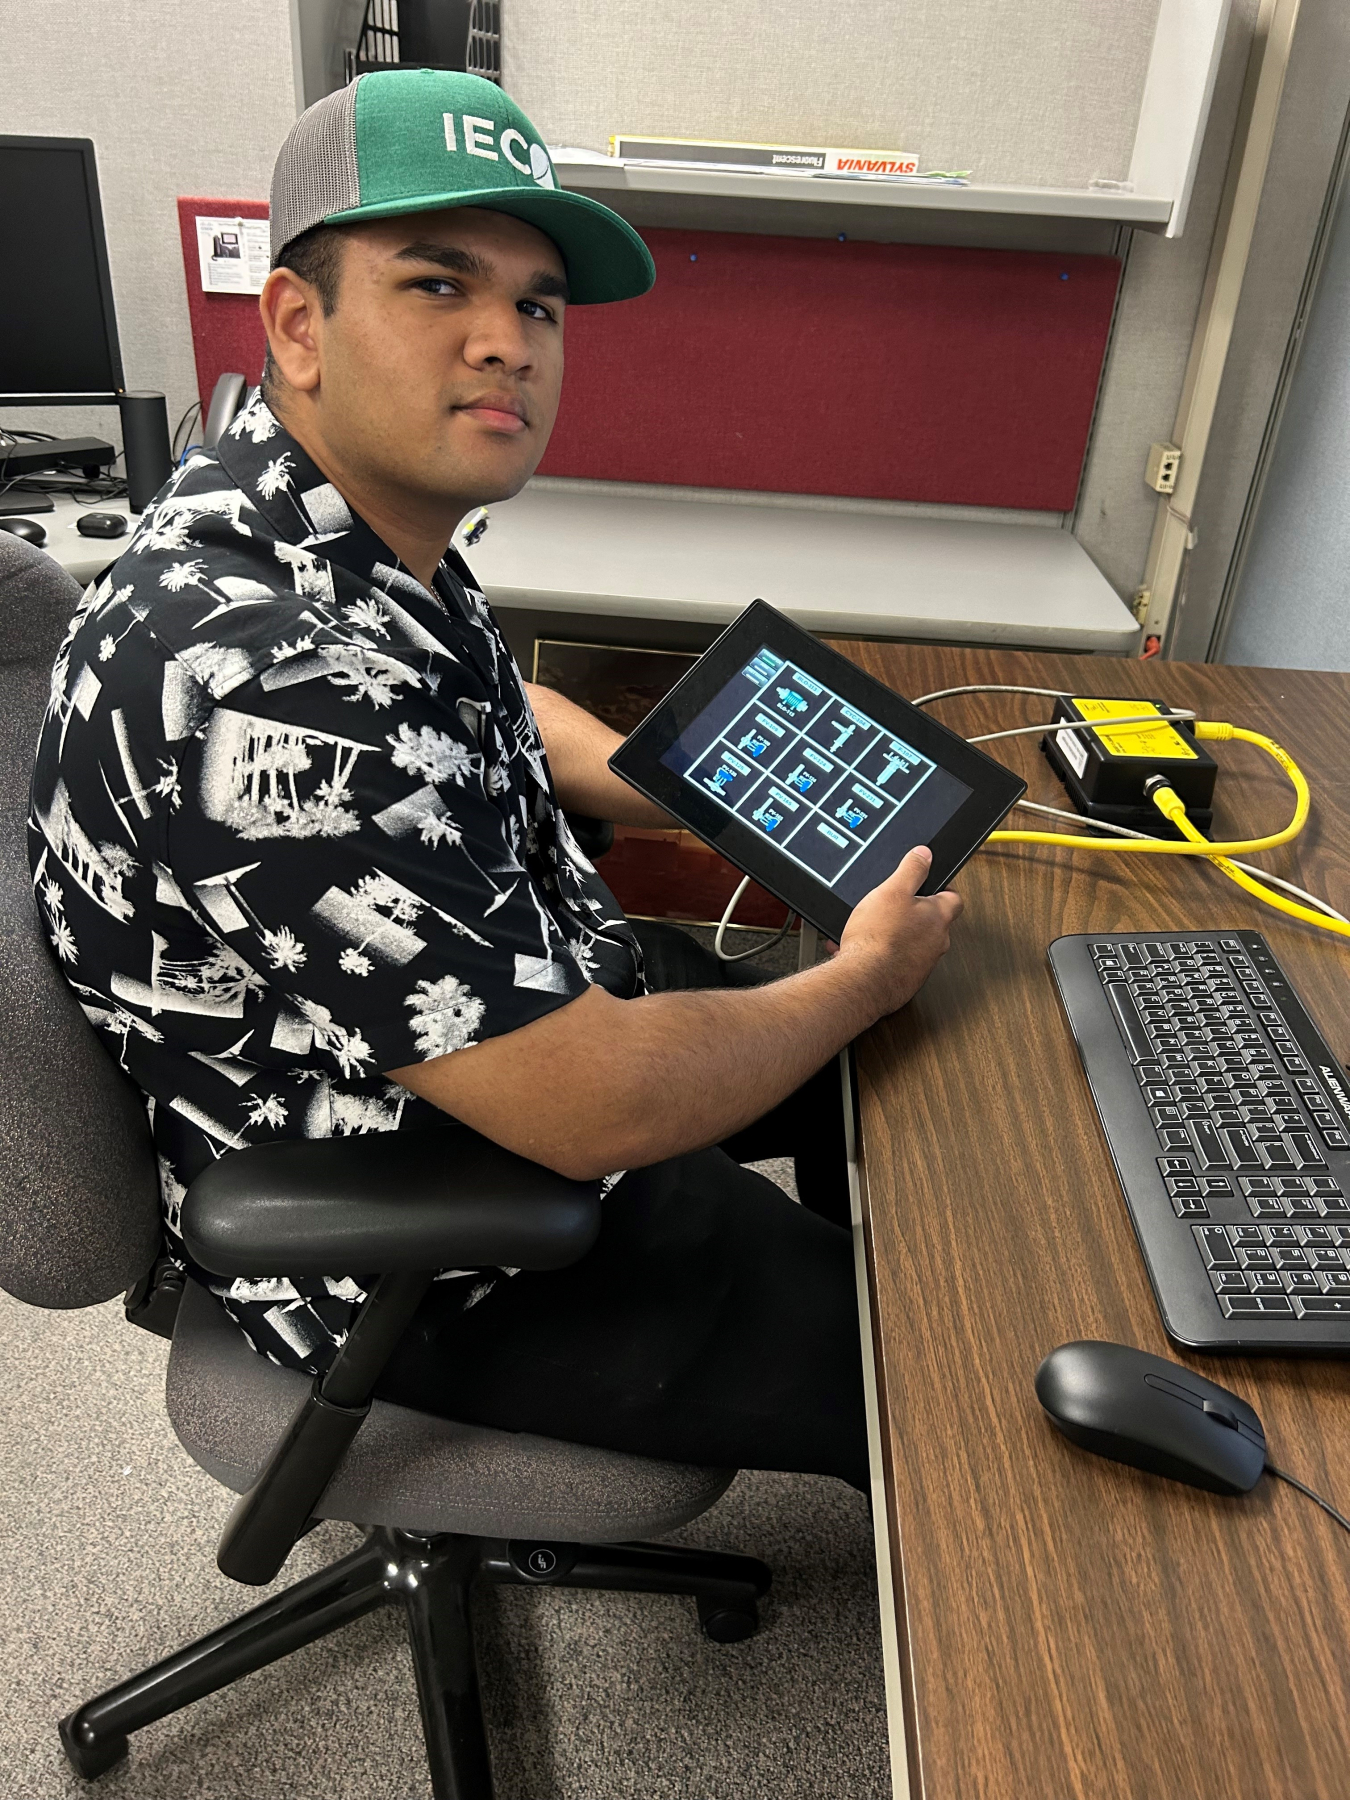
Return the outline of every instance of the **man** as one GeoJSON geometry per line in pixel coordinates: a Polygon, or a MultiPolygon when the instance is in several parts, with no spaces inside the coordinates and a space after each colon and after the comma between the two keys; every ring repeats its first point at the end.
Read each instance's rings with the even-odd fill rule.
{"type": "MultiPolygon", "coordinates": [[[[484,600],[448,541],[470,508],[518,493],[542,456],[559,402],[565,307],[639,295],[655,274],[642,240],[603,206],[557,189],[539,134],[495,86],[468,76],[425,71],[372,74],[307,111],[278,156],[271,201],[274,266],[260,301],[270,349],[264,382],[214,455],[194,455],[164,490],[111,574],[85,596],[59,657],[33,784],[32,857],[37,900],[69,981],[120,1063],[145,1091],[160,1162],[170,1247],[184,1188],[211,1159],[246,1143],[423,1127],[443,1112],[569,1177],[611,1179],[599,1244],[562,1274],[446,1271],[385,1374],[385,1396],[464,1419],[691,1461],[816,1471],[867,1482],[850,1237],[714,1148],[791,1098],[852,1036],[909,999],[945,948],[957,897],[916,898],[929,858],[919,851],[858,907],[829,963],[767,986],[646,993],[638,938],[569,834],[561,808],[641,825],[664,821],[605,767],[615,736],[554,693],[523,688],[484,600]]],[[[358,1272],[295,1282],[265,1270],[254,1280],[210,1284],[258,1350],[292,1367],[323,1368],[363,1296],[358,1272]]],[[[691,988],[693,975],[665,943],[663,984],[691,988]]]]}

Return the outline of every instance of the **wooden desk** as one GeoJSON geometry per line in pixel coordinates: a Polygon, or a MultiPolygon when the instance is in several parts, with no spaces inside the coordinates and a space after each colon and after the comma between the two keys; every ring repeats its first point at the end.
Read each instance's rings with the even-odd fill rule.
{"type": "MultiPolygon", "coordinates": [[[[861,1181],[906,1752],[895,1789],[932,1800],[1342,1800],[1350,1791],[1350,1539],[1305,1497],[1267,1478],[1245,1499],[1223,1499],[1104,1461],[1072,1447],[1044,1418],[1031,1385],[1040,1358],[1063,1340],[1103,1337],[1181,1359],[1248,1398],[1262,1416],[1276,1460],[1345,1508],[1350,1502],[1350,1365],[1332,1360],[1190,1358],[1166,1340],[1045,956],[1056,935],[1093,930],[1251,927],[1263,931],[1341,1059],[1350,1054],[1350,945],[1260,906],[1211,868],[1175,858],[1109,858],[1047,847],[991,846],[958,877],[967,908],[950,952],[914,1005],[857,1044],[861,1181]]],[[[1261,860],[1350,913],[1350,792],[1344,772],[1350,677],[850,642],[839,649],[908,695],[966,682],[1003,681],[1162,698],[1275,735],[1306,771],[1313,789],[1312,820],[1296,843],[1261,860]]],[[[1250,746],[1215,745],[1221,766],[1215,825],[1232,837],[1287,820],[1291,794],[1274,764],[1250,746]]],[[[1003,694],[937,703],[933,713],[966,735],[1048,717],[1050,702],[1003,694]]],[[[1030,782],[1029,798],[1066,805],[1033,736],[995,746],[1030,782]]]]}

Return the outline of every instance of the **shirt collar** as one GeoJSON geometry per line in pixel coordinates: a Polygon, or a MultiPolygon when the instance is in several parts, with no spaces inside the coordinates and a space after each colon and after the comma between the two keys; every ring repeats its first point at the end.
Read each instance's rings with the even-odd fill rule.
{"type": "MultiPolygon", "coordinates": [[[[263,518],[281,540],[310,549],[383,590],[395,589],[403,602],[420,596],[425,604],[427,591],[365,520],[355,513],[298,442],[285,430],[255,388],[246,405],[219,440],[216,452],[223,469],[244,493],[249,505],[263,518]]],[[[437,571],[436,586],[442,603],[448,596],[463,608],[462,588],[474,586],[472,575],[453,549],[448,549],[437,571]]]]}

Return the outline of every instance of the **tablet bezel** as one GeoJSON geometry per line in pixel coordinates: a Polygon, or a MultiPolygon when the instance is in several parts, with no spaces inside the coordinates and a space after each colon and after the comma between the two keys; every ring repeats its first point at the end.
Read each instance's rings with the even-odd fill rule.
{"type": "Polygon", "coordinates": [[[798,666],[970,787],[971,794],[932,839],[933,866],[920,891],[926,894],[943,889],[1026,790],[1026,782],[759,599],[732,623],[608,760],[610,769],[813,926],[837,942],[853,906],[660,760],[667,750],[763,645],[798,666]]]}

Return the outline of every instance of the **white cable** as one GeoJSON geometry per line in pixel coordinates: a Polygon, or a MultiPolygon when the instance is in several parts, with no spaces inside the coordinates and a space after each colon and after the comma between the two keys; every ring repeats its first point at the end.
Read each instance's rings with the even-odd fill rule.
{"type": "MultiPolygon", "coordinates": [[[[1137,831],[1114,823],[1091,818],[1076,812],[1024,800],[1015,803],[1015,809],[1027,810],[1058,819],[1070,821],[1081,827],[1085,825],[1115,835],[1147,840],[1153,834],[1137,831]]],[[[1268,884],[1274,886],[1311,905],[1333,919],[1343,923],[1350,923],[1345,917],[1327,902],[1287,880],[1249,863],[1226,859],[1234,862],[1234,866],[1268,884]]]]}
{"type": "Polygon", "coordinates": [[[1107,719],[1070,721],[1050,724],[1039,724],[985,734],[965,739],[971,745],[1018,735],[1029,735],[1037,733],[1056,734],[1072,731],[1114,731],[1120,727],[1141,724],[1163,725],[1178,720],[1190,720],[1198,716],[1188,709],[1172,709],[1166,713],[1153,712],[1149,714],[1107,719]]]}
{"type": "Polygon", "coordinates": [[[736,908],[749,885],[751,878],[745,875],[738,885],[727,905],[717,928],[714,943],[714,953],[721,960],[728,963],[738,962],[759,955],[782,941],[795,921],[796,915],[789,911],[784,925],[772,938],[749,949],[734,953],[726,952],[723,948],[724,937],[736,908]]]}
{"type": "Polygon", "coordinates": [[[1054,690],[1036,687],[1001,684],[974,684],[939,690],[913,700],[909,703],[916,706],[924,706],[936,700],[957,695],[979,693],[1022,693],[1055,698],[1072,698],[1067,690],[1054,690]]]}

